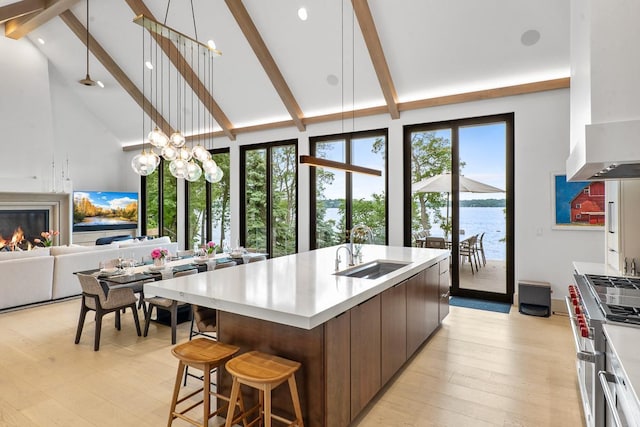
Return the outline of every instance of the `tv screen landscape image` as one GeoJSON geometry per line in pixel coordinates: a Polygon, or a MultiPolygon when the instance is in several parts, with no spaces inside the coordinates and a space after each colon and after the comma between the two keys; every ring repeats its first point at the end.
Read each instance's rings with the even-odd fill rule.
{"type": "Polygon", "coordinates": [[[132,192],[79,191],[74,191],[73,196],[73,232],[109,230],[130,229],[134,229],[138,227],[138,193],[132,192]]]}

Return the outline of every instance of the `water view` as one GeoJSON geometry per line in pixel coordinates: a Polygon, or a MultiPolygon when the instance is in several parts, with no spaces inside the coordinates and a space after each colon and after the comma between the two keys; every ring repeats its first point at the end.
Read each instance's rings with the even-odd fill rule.
{"type": "MultiPolygon", "coordinates": [[[[461,233],[460,239],[485,232],[483,243],[487,260],[506,260],[506,246],[505,241],[500,241],[506,237],[506,224],[504,211],[504,207],[460,207],[460,229],[464,230],[464,234],[461,233]]],[[[333,219],[337,222],[339,218],[338,208],[328,208],[324,220],[329,220],[333,219]]],[[[444,236],[444,233],[437,224],[433,224],[430,233],[433,236],[444,236]]],[[[440,210],[445,216],[446,210],[444,207],[440,210]]]]}

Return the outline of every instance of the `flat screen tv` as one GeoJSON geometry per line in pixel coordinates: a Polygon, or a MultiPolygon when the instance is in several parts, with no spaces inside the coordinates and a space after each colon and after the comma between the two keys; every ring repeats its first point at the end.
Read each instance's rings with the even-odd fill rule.
{"type": "Polygon", "coordinates": [[[128,229],[136,229],[138,226],[138,193],[132,192],[81,191],[74,191],[73,196],[73,232],[94,231],[128,229]]]}

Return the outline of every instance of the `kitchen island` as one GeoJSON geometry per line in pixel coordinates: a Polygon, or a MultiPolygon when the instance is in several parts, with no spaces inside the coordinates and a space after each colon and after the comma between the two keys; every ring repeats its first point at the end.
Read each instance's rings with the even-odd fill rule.
{"type": "MultiPolygon", "coordinates": [[[[378,260],[388,260],[402,265],[396,270],[373,279],[335,275],[336,246],[200,274],[145,284],[145,294],[160,296],[218,309],[218,336],[221,341],[239,346],[242,352],[255,349],[302,362],[302,367],[296,376],[306,426],[345,426],[350,424],[367,404],[436,329],[448,311],[449,254],[447,250],[363,245],[363,264],[378,260]]],[[[274,392],[274,407],[290,411],[290,398],[285,387],[274,392]]],[[[227,392],[230,385],[228,376],[219,373],[219,388],[227,392]]],[[[341,271],[345,269],[346,251],[341,250],[341,271]]]]}

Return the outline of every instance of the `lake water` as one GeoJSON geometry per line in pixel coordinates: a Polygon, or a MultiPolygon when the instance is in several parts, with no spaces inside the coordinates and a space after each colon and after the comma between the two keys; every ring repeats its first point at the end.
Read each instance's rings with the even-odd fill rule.
{"type": "MultiPolygon", "coordinates": [[[[506,238],[506,219],[503,207],[460,207],[460,229],[464,230],[464,234],[460,236],[461,240],[467,237],[485,232],[483,242],[486,258],[492,260],[506,260],[506,243],[499,240],[506,238]]],[[[328,208],[325,220],[330,219],[339,220],[338,208],[328,208]]],[[[433,224],[429,234],[436,236],[443,236],[444,234],[437,224],[433,224]]],[[[446,214],[446,208],[441,209],[443,216],[446,214]]]]}

